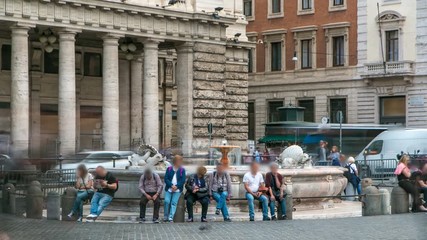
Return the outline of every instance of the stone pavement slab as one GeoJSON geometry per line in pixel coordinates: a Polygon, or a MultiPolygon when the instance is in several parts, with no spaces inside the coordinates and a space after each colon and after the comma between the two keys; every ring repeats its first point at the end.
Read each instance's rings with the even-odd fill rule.
{"type": "Polygon", "coordinates": [[[35,240],[42,239],[63,240],[74,239],[78,240],[91,239],[101,240],[114,239],[151,239],[155,240],[170,239],[277,239],[338,239],[391,240],[395,239],[404,240],[425,240],[427,233],[427,216],[424,212],[415,214],[408,214],[367,217],[315,220],[300,220],[265,222],[258,221],[254,222],[234,222],[230,223],[214,222],[205,224],[197,223],[165,223],[159,224],[113,223],[82,223],[26,219],[8,215],[0,215],[0,232],[5,240],[5,235],[14,240],[27,239],[35,240]]]}

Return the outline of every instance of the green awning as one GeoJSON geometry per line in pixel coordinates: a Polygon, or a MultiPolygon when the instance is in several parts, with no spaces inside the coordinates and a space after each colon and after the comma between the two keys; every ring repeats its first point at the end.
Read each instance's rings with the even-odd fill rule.
{"type": "Polygon", "coordinates": [[[264,137],[259,139],[258,142],[261,143],[272,143],[289,142],[293,142],[298,141],[300,142],[304,140],[304,137],[302,136],[296,137],[293,135],[274,135],[270,136],[264,136],[264,137]]]}

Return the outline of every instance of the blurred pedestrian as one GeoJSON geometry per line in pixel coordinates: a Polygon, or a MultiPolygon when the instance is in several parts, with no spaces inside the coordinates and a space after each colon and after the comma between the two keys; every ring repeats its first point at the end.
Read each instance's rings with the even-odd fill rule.
{"type": "Polygon", "coordinates": [[[231,179],[230,175],[226,170],[225,166],[220,163],[218,163],[215,171],[209,175],[209,191],[211,198],[217,202],[215,214],[218,215],[222,212],[223,217],[225,222],[231,222],[229,215],[227,204],[232,196],[231,187],[231,179]]]}
{"type": "Polygon", "coordinates": [[[177,208],[178,201],[183,190],[186,178],[186,170],[182,167],[183,163],[183,159],[181,155],[176,155],[173,160],[173,166],[168,167],[166,170],[164,179],[165,183],[164,215],[164,222],[172,222],[177,208]]]}
{"type": "Polygon", "coordinates": [[[159,223],[159,213],[161,201],[160,200],[160,196],[163,188],[163,184],[158,173],[153,172],[148,166],[144,171],[140,178],[139,183],[139,188],[142,194],[140,202],[140,222],[145,222],[146,208],[149,201],[153,201],[154,205],[153,214],[153,219],[152,219],[154,223],[159,223]]]}
{"type": "Polygon", "coordinates": [[[206,182],[205,177],[207,170],[205,167],[201,166],[197,168],[197,173],[190,176],[185,185],[186,191],[187,189],[185,196],[188,215],[187,222],[193,222],[193,206],[196,201],[200,202],[202,206],[201,222],[207,222],[207,214],[209,202],[209,197],[208,186],[206,182]]]}

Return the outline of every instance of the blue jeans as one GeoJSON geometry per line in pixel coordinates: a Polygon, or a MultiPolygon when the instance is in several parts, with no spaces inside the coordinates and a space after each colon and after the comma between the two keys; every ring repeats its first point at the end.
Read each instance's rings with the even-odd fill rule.
{"type": "Polygon", "coordinates": [[[181,192],[171,192],[167,191],[165,192],[164,207],[164,219],[172,221],[174,217],[177,207],[178,202],[181,194],[181,192]]]}
{"type": "MultiPolygon", "coordinates": [[[[262,195],[256,199],[262,203],[262,209],[263,219],[268,218],[268,200],[266,196],[262,195]]],[[[246,198],[248,201],[249,212],[249,216],[250,218],[254,218],[254,201],[255,199],[253,195],[249,193],[246,193],[246,198]]]]}
{"type": "Polygon", "coordinates": [[[275,201],[270,200],[270,210],[271,216],[274,216],[275,214],[275,204],[277,200],[280,204],[281,208],[281,215],[286,215],[286,199],[284,198],[282,198],[281,201],[279,197],[275,197],[275,201]]]}
{"type": "Polygon", "coordinates": [[[420,188],[420,189],[423,194],[423,198],[426,203],[427,203],[427,187],[422,187],[424,188],[420,188]]]}
{"type": "Polygon", "coordinates": [[[77,196],[76,198],[73,206],[72,211],[74,214],[78,214],[79,217],[83,216],[83,202],[87,200],[89,198],[89,194],[87,193],[93,193],[93,191],[91,190],[85,191],[87,190],[80,190],[77,192],[77,196]]]}
{"type": "Polygon", "coordinates": [[[220,193],[216,192],[212,192],[212,196],[215,200],[217,203],[216,209],[220,209],[222,212],[223,218],[225,219],[229,218],[228,208],[226,204],[226,200],[228,195],[228,192],[226,191],[224,191],[220,193]]]}
{"type": "Polygon", "coordinates": [[[113,197],[107,194],[103,193],[95,192],[93,197],[91,201],[91,205],[90,214],[94,214],[98,216],[99,216],[106,207],[110,204],[113,199],[113,197]]]}

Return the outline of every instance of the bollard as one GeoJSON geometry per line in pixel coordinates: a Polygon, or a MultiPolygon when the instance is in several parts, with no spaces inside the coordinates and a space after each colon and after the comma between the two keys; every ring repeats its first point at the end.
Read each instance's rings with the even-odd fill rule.
{"type": "Polygon", "coordinates": [[[52,191],[47,194],[47,219],[50,220],[60,220],[60,214],[61,216],[60,209],[60,205],[61,201],[59,193],[52,191]]]}
{"type": "Polygon", "coordinates": [[[286,220],[292,220],[293,218],[293,212],[294,210],[293,205],[292,188],[292,184],[290,183],[289,182],[286,188],[286,194],[287,192],[286,199],[286,220]]]}
{"type": "Polygon", "coordinates": [[[38,181],[34,181],[30,183],[30,185],[27,190],[26,203],[26,216],[27,218],[40,219],[42,218],[43,208],[43,194],[41,188],[40,189],[41,184],[38,181]]]}
{"type": "Polygon", "coordinates": [[[387,215],[391,214],[390,199],[390,194],[388,190],[386,189],[379,189],[379,192],[381,200],[381,215],[387,215]]]}
{"type": "Polygon", "coordinates": [[[181,195],[178,201],[176,212],[174,216],[174,222],[184,222],[185,218],[185,203],[184,194],[181,194],[181,195]]]}
{"type": "Polygon", "coordinates": [[[364,193],[365,188],[369,187],[370,185],[371,187],[373,182],[371,178],[365,178],[361,180],[362,193],[363,191],[364,193]]]}
{"type": "Polygon", "coordinates": [[[62,220],[65,221],[71,221],[75,219],[69,219],[67,216],[71,211],[73,207],[77,195],[77,191],[75,188],[71,187],[70,187],[68,188],[67,188],[62,196],[61,203],[62,213],[61,211],[62,220]]]}
{"type": "Polygon", "coordinates": [[[15,187],[13,184],[9,183],[8,183],[4,185],[2,191],[2,205],[3,213],[14,214],[16,213],[16,202],[15,187]]]}
{"type": "Polygon", "coordinates": [[[363,202],[364,202],[362,210],[362,216],[372,216],[381,215],[381,197],[377,188],[372,186],[368,186],[364,191],[365,196],[363,202]]]}
{"type": "Polygon", "coordinates": [[[391,213],[394,214],[408,213],[409,211],[409,196],[407,192],[402,188],[398,186],[397,186],[392,189],[391,196],[391,213]]]}

